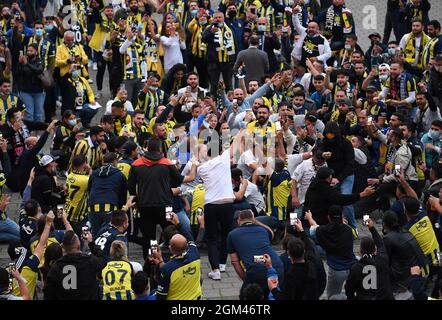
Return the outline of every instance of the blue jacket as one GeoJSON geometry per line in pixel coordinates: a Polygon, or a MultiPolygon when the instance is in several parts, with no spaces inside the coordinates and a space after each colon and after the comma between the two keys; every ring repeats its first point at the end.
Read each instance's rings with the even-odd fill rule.
{"type": "Polygon", "coordinates": [[[97,204],[109,204],[118,206],[120,209],[125,204],[127,195],[127,182],[123,173],[118,169],[109,164],[108,164],[95,170],[89,180],[89,206],[97,204]]]}

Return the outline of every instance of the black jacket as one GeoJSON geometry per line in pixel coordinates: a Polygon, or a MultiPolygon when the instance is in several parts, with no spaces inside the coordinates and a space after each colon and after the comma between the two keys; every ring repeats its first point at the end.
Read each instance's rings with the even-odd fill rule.
{"type": "Polygon", "coordinates": [[[165,207],[173,204],[172,187],[177,187],[183,182],[183,177],[168,158],[164,158],[162,154],[158,155],[153,153],[147,152],[143,157],[133,162],[129,175],[128,182],[128,188],[131,195],[137,195],[137,207],[165,207]]]}
{"type": "Polygon", "coordinates": [[[50,210],[54,210],[56,205],[64,202],[61,196],[58,192],[56,182],[53,176],[43,168],[40,167],[36,169],[35,178],[32,184],[31,198],[37,201],[40,205],[43,212],[47,212],[50,210]]]}
{"type": "Polygon", "coordinates": [[[325,137],[321,142],[319,146],[320,150],[324,152],[331,152],[332,154],[331,158],[327,160],[327,166],[334,170],[335,174],[334,176],[341,182],[347,177],[354,174],[354,167],[355,163],[354,158],[354,151],[351,142],[341,135],[341,130],[335,122],[328,122],[324,130],[324,137],[328,133],[332,133],[336,135],[332,142],[325,137]]]}
{"type": "Polygon", "coordinates": [[[395,283],[399,283],[406,285],[410,278],[410,268],[414,266],[420,266],[422,267],[426,265],[426,259],[417,241],[411,233],[407,231],[391,231],[383,238],[387,254],[389,258],[392,286],[395,283]]]}
{"type": "MultiPolygon", "coordinates": [[[[358,262],[353,265],[351,269],[345,285],[346,296],[348,300],[394,300],[390,283],[390,276],[389,271],[390,271],[388,255],[387,255],[383,241],[375,228],[369,228],[377,249],[377,254],[370,256],[363,256],[358,262]],[[377,289],[365,289],[363,284],[365,277],[370,275],[367,269],[364,273],[365,266],[374,266],[376,271],[375,278],[376,276],[376,284],[377,289]]],[[[372,281],[370,284],[374,284],[372,281]]]]}
{"type": "Polygon", "coordinates": [[[19,192],[23,192],[26,187],[29,176],[32,168],[38,166],[38,161],[37,156],[44,146],[49,136],[49,132],[45,131],[44,132],[39,139],[36,145],[32,149],[28,150],[28,149],[24,150],[19,159],[19,192]]]}
{"type": "Polygon", "coordinates": [[[324,225],[328,223],[328,210],[331,205],[340,205],[344,206],[352,204],[356,202],[360,199],[360,194],[355,194],[343,195],[338,189],[331,187],[328,182],[315,178],[312,182],[307,190],[305,200],[304,207],[305,211],[311,210],[314,220],[320,225],[324,225]]]}
{"type": "Polygon", "coordinates": [[[24,92],[31,93],[42,93],[44,90],[41,81],[38,76],[43,73],[44,67],[39,57],[32,60],[28,59],[28,63],[24,65],[19,64],[18,69],[18,86],[19,90],[24,92]]]}
{"type": "Polygon", "coordinates": [[[291,270],[285,274],[282,292],[279,292],[278,289],[274,289],[272,293],[276,300],[318,300],[318,282],[317,271],[314,264],[306,259],[305,263],[298,263],[292,264],[291,270]]]}
{"type": "Polygon", "coordinates": [[[44,300],[99,300],[99,283],[96,276],[101,276],[102,265],[97,257],[81,253],[65,255],[54,263],[48,273],[44,290],[44,300]],[[66,289],[62,286],[73,282],[65,280],[70,274],[73,278],[73,275],[76,274],[76,289],[66,289]],[[76,271],[69,271],[64,267],[69,267],[70,266],[76,271]]]}

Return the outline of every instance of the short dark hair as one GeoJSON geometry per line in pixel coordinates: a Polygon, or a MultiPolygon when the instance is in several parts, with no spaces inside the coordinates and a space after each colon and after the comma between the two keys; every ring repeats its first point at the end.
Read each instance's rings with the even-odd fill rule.
{"type": "Polygon", "coordinates": [[[24,205],[24,209],[28,217],[35,217],[37,214],[40,207],[40,205],[36,200],[32,199],[31,199],[27,201],[26,202],[24,205]]]}
{"type": "Polygon", "coordinates": [[[398,218],[396,212],[389,210],[385,212],[383,218],[383,223],[387,228],[391,230],[395,230],[395,231],[400,229],[400,224],[399,226],[398,218]]]}
{"type": "Polygon", "coordinates": [[[75,114],[72,110],[68,109],[69,110],[65,110],[62,115],[63,120],[64,119],[67,119],[73,115],[75,115],[75,114]]]}
{"type": "Polygon", "coordinates": [[[141,294],[147,290],[148,292],[149,288],[149,276],[146,272],[142,271],[140,271],[133,275],[131,283],[132,289],[136,295],[140,295],[141,294]]]}
{"type": "Polygon", "coordinates": [[[199,78],[199,74],[196,72],[194,71],[190,71],[192,72],[188,72],[187,77],[187,78],[192,75],[194,75],[198,78],[199,78]]]}
{"type": "Polygon", "coordinates": [[[289,256],[293,259],[298,259],[303,257],[304,255],[305,249],[305,245],[303,241],[298,238],[294,238],[290,240],[288,244],[288,252],[289,256]]]}
{"type": "Polygon", "coordinates": [[[372,238],[368,237],[362,237],[361,239],[360,246],[360,250],[362,255],[369,254],[374,254],[376,247],[374,242],[372,238]]]}
{"type": "Polygon", "coordinates": [[[93,126],[92,128],[91,126],[89,133],[90,131],[90,136],[94,135],[98,135],[99,133],[104,132],[104,129],[102,127],[98,126],[93,126]]]}
{"type": "Polygon", "coordinates": [[[391,115],[397,117],[400,122],[403,123],[404,121],[404,116],[401,114],[396,112],[391,115]]]}
{"type": "Polygon", "coordinates": [[[241,176],[243,175],[241,170],[238,168],[232,168],[231,171],[231,176],[233,180],[238,181],[239,181],[241,176]]]}
{"type": "Polygon", "coordinates": [[[432,25],[435,29],[441,30],[441,25],[439,21],[437,20],[431,20],[428,24],[428,25],[432,25]]]}
{"type": "Polygon", "coordinates": [[[111,220],[111,224],[117,227],[121,227],[123,224],[128,218],[126,212],[121,210],[116,210],[112,212],[111,220]]]}
{"type": "Polygon", "coordinates": [[[248,285],[243,289],[243,296],[244,300],[263,300],[264,298],[264,291],[259,284],[255,283],[252,283],[248,285]]]}
{"type": "Polygon", "coordinates": [[[419,22],[419,23],[423,24],[423,20],[417,16],[416,16],[412,18],[411,23],[419,22]]]}
{"type": "Polygon", "coordinates": [[[407,215],[414,216],[418,214],[420,209],[420,202],[416,199],[412,197],[407,196],[401,199],[401,200],[403,204],[407,215]]]}
{"type": "Polygon", "coordinates": [[[325,79],[326,78],[322,75],[320,74],[315,76],[314,75],[313,80],[318,81],[324,81],[325,79]]]}
{"type": "Polygon", "coordinates": [[[106,153],[103,157],[103,162],[106,164],[111,163],[117,160],[118,158],[117,154],[113,152],[110,152],[106,153]]]}
{"type": "Polygon", "coordinates": [[[293,98],[297,97],[301,97],[305,98],[306,96],[304,91],[299,91],[297,92],[296,92],[293,94],[293,98]]]}
{"type": "Polygon", "coordinates": [[[144,111],[140,109],[136,109],[134,112],[134,117],[138,114],[146,115],[145,114],[145,112],[144,111]]]}
{"type": "Polygon", "coordinates": [[[147,148],[149,152],[162,152],[162,142],[160,139],[156,138],[152,138],[147,141],[147,148]]]}
{"type": "Polygon", "coordinates": [[[109,114],[107,115],[102,116],[101,121],[100,119],[100,123],[105,123],[112,124],[114,123],[114,119],[112,115],[109,114]]]}
{"type": "Polygon", "coordinates": [[[347,70],[340,68],[342,69],[340,69],[336,72],[336,76],[337,76],[341,75],[346,76],[348,77],[349,75],[347,71],[347,70]]]}
{"type": "Polygon", "coordinates": [[[437,127],[442,129],[442,120],[435,120],[430,124],[433,125],[437,127]]]}
{"type": "Polygon", "coordinates": [[[87,162],[87,159],[85,155],[83,154],[79,154],[75,156],[74,156],[72,160],[72,166],[75,168],[77,168],[83,165],[87,162]]]}
{"type": "Polygon", "coordinates": [[[120,100],[116,100],[112,103],[111,107],[115,107],[120,109],[124,109],[124,105],[123,102],[119,101],[120,100]]]}

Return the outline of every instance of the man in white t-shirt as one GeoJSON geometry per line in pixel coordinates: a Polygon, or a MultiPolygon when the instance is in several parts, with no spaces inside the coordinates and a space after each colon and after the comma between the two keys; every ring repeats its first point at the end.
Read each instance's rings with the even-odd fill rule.
{"type": "Polygon", "coordinates": [[[253,150],[254,149],[250,149],[246,151],[240,156],[240,157],[237,164],[237,168],[239,168],[242,172],[244,179],[248,180],[252,177],[253,173],[258,167],[258,161],[255,156],[253,150]]]}
{"type": "Polygon", "coordinates": [[[325,160],[322,156],[322,151],[314,150],[312,158],[305,160],[299,165],[296,168],[292,174],[292,184],[291,188],[292,206],[296,213],[301,216],[303,212],[303,205],[305,200],[305,196],[308,188],[311,182],[315,177],[318,169],[323,166],[327,166],[325,160]]]}
{"type": "Polygon", "coordinates": [[[231,231],[234,215],[233,204],[235,197],[232,184],[230,172],[231,154],[232,147],[213,159],[208,156],[208,150],[206,145],[203,144],[198,146],[199,160],[202,164],[198,167],[197,174],[202,180],[205,186],[204,209],[204,221],[207,237],[207,241],[209,260],[212,270],[208,276],[214,280],[221,280],[221,272],[224,272],[227,258],[226,241],[228,233],[231,231]]]}

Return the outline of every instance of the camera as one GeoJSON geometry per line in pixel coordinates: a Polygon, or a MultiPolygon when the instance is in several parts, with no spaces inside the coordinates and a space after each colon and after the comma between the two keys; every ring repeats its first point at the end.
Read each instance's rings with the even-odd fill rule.
{"type": "Polygon", "coordinates": [[[173,209],[174,208],[169,206],[165,208],[166,219],[167,221],[171,221],[173,217],[173,212],[172,214],[173,209]]]}
{"type": "Polygon", "coordinates": [[[291,226],[295,225],[298,219],[297,217],[297,213],[293,212],[294,213],[290,213],[290,225],[293,225],[291,226]]]}
{"type": "Polygon", "coordinates": [[[151,255],[155,252],[158,252],[159,248],[158,246],[158,242],[155,240],[151,240],[150,243],[149,255],[151,255]]]}
{"type": "Polygon", "coordinates": [[[252,258],[254,258],[254,263],[258,263],[263,264],[265,263],[265,259],[263,255],[256,255],[252,258]]]}
{"type": "Polygon", "coordinates": [[[197,208],[196,212],[198,216],[202,216],[203,214],[204,213],[202,208],[197,208]]]}
{"type": "Polygon", "coordinates": [[[368,224],[368,220],[370,219],[369,215],[363,215],[363,224],[367,226],[368,224]]]}

